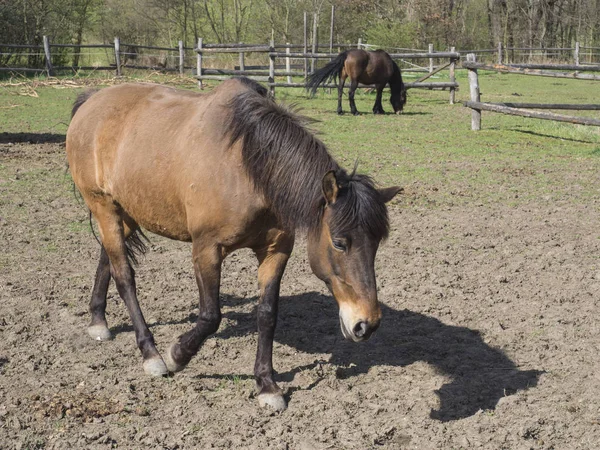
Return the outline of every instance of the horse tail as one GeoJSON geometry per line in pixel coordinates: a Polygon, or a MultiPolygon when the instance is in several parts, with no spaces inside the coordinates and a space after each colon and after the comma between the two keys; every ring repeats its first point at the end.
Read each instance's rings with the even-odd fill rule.
{"type": "Polygon", "coordinates": [[[148,249],[147,244],[151,242],[139,227],[125,240],[127,256],[129,262],[131,266],[137,266],[139,262],[138,258],[145,255],[148,249]]]}
{"type": "Polygon", "coordinates": [[[330,61],[327,65],[311,74],[307,79],[306,84],[306,89],[310,91],[312,96],[316,95],[316,91],[320,85],[325,84],[332,80],[337,80],[343,68],[348,53],[347,51],[338,55],[334,60],[330,61]]]}
{"type": "Polygon", "coordinates": [[[71,114],[71,118],[74,118],[73,117],[81,106],[86,101],[94,94],[99,90],[96,89],[92,89],[83,92],[78,95],[73,105],[71,114]]]}

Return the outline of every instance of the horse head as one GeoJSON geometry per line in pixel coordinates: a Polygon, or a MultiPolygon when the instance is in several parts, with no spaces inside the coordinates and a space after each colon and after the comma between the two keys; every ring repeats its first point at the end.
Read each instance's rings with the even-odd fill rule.
{"type": "Polygon", "coordinates": [[[390,60],[393,65],[393,74],[390,79],[390,84],[391,94],[390,101],[396,114],[400,114],[407,100],[407,90],[406,86],[403,81],[400,68],[394,61],[390,60]]]}
{"type": "Polygon", "coordinates": [[[402,112],[407,100],[407,89],[403,83],[399,89],[392,89],[392,93],[390,99],[390,103],[392,104],[395,114],[399,114],[402,112]]]}
{"type": "Polygon", "coordinates": [[[324,282],[338,303],[341,330],[345,338],[357,342],[368,339],[378,327],[381,319],[381,309],[378,302],[374,265],[376,252],[382,239],[387,236],[389,225],[385,203],[393,198],[402,188],[375,189],[369,177],[358,175],[348,175],[340,171],[329,171],[322,180],[323,199],[320,224],[317,228],[309,233],[307,250],[311,267],[316,276],[324,282]]]}

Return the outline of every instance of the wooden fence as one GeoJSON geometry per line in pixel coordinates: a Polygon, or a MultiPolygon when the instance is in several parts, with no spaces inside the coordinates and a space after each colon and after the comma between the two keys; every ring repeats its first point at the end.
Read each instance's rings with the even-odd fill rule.
{"type": "Polygon", "coordinates": [[[0,72],[23,72],[46,73],[50,76],[55,76],[57,72],[76,72],[81,70],[96,71],[114,71],[117,76],[121,76],[124,68],[135,69],[179,72],[182,76],[186,69],[192,71],[193,65],[185,65],[186,59],[186,51],[192,52],[196,49],[189,47],[184,47],[180,40],[177,47],[163,47],[121,43],[119,37],[114,38],[114,44],[52,44],[47,36],[43,36],[43,45],[24,45],[0,44],[3,54],[20,56],[16,59],[20,62],[24,59],[40,60],[39,55],[43,54],[44,67],[6,67],[0,66],[0,72]],[[100,49],[104,51],[102,59],[109,62],[103,65],[55,64],[55,59],[65,59],[60,51],[67,49],[72,50],[71,56],[73,61],[80,61],[80,56],[83,49],[91,50],[100,49]],[[11,53],[17,50],[27,50],[27,53],[11,53]],[[156,54],[148,55],[144,53],[149,49],[156,54]],[[174,63],[169,63],[170,59],[174,63]]]}
{"type": "Polygon", "coordinates": [[[492,65],[476,62],[476,56],[472,53],[467,55],[467,61],[462,63],[463,68],[468,69],[468,75],[471,101],[463,102],[465,106],[472,109],[471,128],[476,131],[481,130],[481,111],[483,110],[506,114],[585,125],[600,126],[600,120],[591,118],[565,115],[547,112],[531,111],[531,109],[580,110],[600,110],[600,104],[545,104],[523,103],[493,103],[481,102],[478,74],[478,69],[496,71],[504,73],[592,80],[600,80],[600,76],[578,73],[588,71],[600,71],[600,65],[534,64],[506,65],[500,64],[492,65]],[[572,70],[575,72],[556,72],[561,70],[572,70]]]}
{"type": "MultiPolygon", "coordinates": [[[[53,44],[45,35],[41,45],[0,44],[0,72],[22,72],[47,73],[51,75],[60,71],[76,72],[80,70],[114,71],[119,76],[124,68],[178,72],[183,75],[186,70],[194,72],[193,55],[197,48],[184,47],[181,41],[174,47],[163,47],[121,43],[116,37],[114,43],[92,44],[53,44]],[[88,55],[96,49],[104,55],[102,64],[79,64],[81,55],[88,55]],[[71,56],[72,64],[64,64],[67,54],[71,56]],[[9,65],[12,60],[15,64],[9,65]]],[[[459,51],[461,60],[469,53],[477,55],[478,59],[493,64],[514,66],[535,61],[554,61],[576,65],[600,64],[600,47],[585,47],[576,42],[573,48],[550,48],[504,47],[500,42],[495,48],[459,51]]],[[[360,38],[356,44],[334,44],[331,34],[329,44],[320,44],[315,36],[315,24],[313,23],[313,41],[309,44],[308,38],[307,17],[305,17],[304,43],[295,45],[291,44],[276,44],[275,50],[296,50],[302,53],[333,53],[334,49],[340,51],[350,48],[381,48],[375,45],[364,44],[360,38]]],[[[204,44],[204,53],[217,53],[219,49],[248,48],[240,53],[240,64],[232,70],[261,70],[266,73],[260,75],[268,76],[268,60],[259,66],[244,67],[244,53],[254,47],[266,52],[268,45],[262,44],[204,44]]],[[[413,65],[411,60],[402,59],[404,73],[418,72],[429,73],[436,69],[433,58],[429,58],[429,64],[413,65]]],[[[290,69],[303,70],[304,76],[314,71],[318,57],[302,58],[301,64],[291,64],[290,69]]],[[[428,50],[402,49],[387,48],[388,53],[400,55],[420,53],[436,53],[430,43],[428,50]]],[[[220,76],[226,73],[208,72],[204,75],[220,76]]]]}
{"type": "MultiPolygon", "coordinates": [[[[0,65],[0,72],[28,73],[45,73],[51,77],[60,72],[76,72],[80,70],[93,71],[114,71],[117,76],[121,76],[126,69],[150,70],[165,72],[193,73],[199,65],[193,63],[196,58],[198,48],[185,47],[180,40],[177,47],[163,47],[124,43],[116,36],[113,44],[52,44],[48,37],[43,36],[43,45],[0,44],[0,54],[6,62],[15,61],[13,65],[0,65]],[[79,55],[85,55],[82,51],[102,50],[103,64],[67,64],[61,63],[66,59],[65,50],[70,52],[68,56],[74,61],[80,61],[79,55]]],[[[205,79],[221,79],[219,75],[233,74],[244,75],[264,75],[266,82],[269,72],[268,58],[264,58],[262,66],[246,66],[244,55],[257,49],[267,52],[272,48],[267,44],[210,44],[202,46],[202,38],[198,44],[203,53],[213,55],[227,53],[239,53],[239,65],[233,69],[204,69],[205,79]]],[[[340,51],[356,46],[352,44],[335,44],[331,42],[326,45],[313,44],[311,48],[307,48],[307,44],[276,44],[273,49],[278,50],[311,52],[330,51],[335,48],[340,51]]],[[[304,71],[297,74],[307,73],[310,66],[309,61],[305,61],[304,71]]],[[[302,70],[296,64],[287,69],[302,70]]]]}
{"type": "MultiPolygon", "coordinates": [[[[199,38],[197,50],[197,64],[196,77],[202,87],[203,80],[223,80],[236,76],[247,76],[260,81],[266,82],[273,95],[276,87],[306,87],[305,81],[310,72],[307,66],[316,67],[316,61],[320,59],[330,60],[338,56],[338,53],[326,52],[319,52],[317,47],[313,47],[311,52],[306,51],[306,45],[302,46],[286,44],[282,45],[276,45],[272,42],[268,45],[233,44],[225,45],[206,45],[199,38]],[[240,62],[236,69],[204,68],[204,55],[219,53],[238,53],[240,62]],[[255,66],[251,68],[245,67],[244,61],[246,53],[262,53],[268,56],[268,66],[255,66]],[[304,65],[292,65],[292,59],[304,61],[304,65]],[[294,82],[292,77],[301,77],[303,82],[294,82]],[[283,59],[286,64],[277,64],[277,61],[283,59]],[[301,47],[303,51],[290,51],[301,47]],[[287,81],[277,81],[284,76],[287,81]],[[297,69],[304,66],[304,70],[297,69]]],[[[455,75],[456,64],[460,58],[460,54],[452,48],[450,52],[434,52],[431,45],[429,52],[398,53],[391,53],[390,56],[395,59],[407,60],[424,59],[429,61],[429,70],[425,69],[426,75],[413,82],[405,82],[406,88],[436,89],[450,89],[450,103],[455,102],[455,92],[459,87],[455,75]],[[441,82],[424,82],[429,78],[445,69],[449,69],[449,81],[441,82]],[[446,58],[447,63],[434,68],[433,61],[446,58]]],[[[330,47],[345,48],[353,48],[350,44],[330,44],[330,47]]],[[[328,84],[323,87],[336,88],[337,84],[328,84]]],[[[373,86],[359,85],[359,87],[370,88],[373,86]]],[[[358,47],[362,46],[359,40],[358,47]]]]}
{"type": "Polygon", "coordinates": [[[600,47],[592,47],[580,45],[579,41],[575,43],[574,47],[556,47],[552,48],[540,47],[507,47],[500,43],[494,48],[461,51],[461,55],[465,57],[468,54],[475,54],[478,59],[491,63],[513,65],[511,64],[530,63],[536,61],[543,61],[545,62],[554,61],[562,63],[571,62],[576,65],[587,63],[592,64],[600,60],[600,47]]]}

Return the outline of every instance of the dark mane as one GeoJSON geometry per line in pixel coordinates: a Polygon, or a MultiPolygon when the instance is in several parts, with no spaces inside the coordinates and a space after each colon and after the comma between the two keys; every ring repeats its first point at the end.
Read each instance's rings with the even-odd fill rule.
{"type": "Polygon", "coordinates": [[[369,176],[353,173],[349,175],[345,172],[335,173],[340,188],[337,201],[332,206],[333,219],[330,225],[331,236],[344,236],[352,229],[357,227],[377,239],[386,239],[389,231],[389,222],[387,208],[379,193],[375,187],[373,181],[369,176]]]}
{"type": "Polygon", "coordinates": [[[405,88],[402,77],[400,69],[396,62],[390,58],[391,62],[393,66],[393,74],[390,80],[390,87],[393,91],[397,91],[404,90],[405,88]]]}
{"type": "Polygon", "coordinates": [[[299,229],[311,231],[319,226],[324,202],[322,187],[323,176],[330,170],[334,170],[340,186],[339,196],[334,206],[331,229],[340,232],[357,227],[363,228],[375,237],[382,238],[386,236],[389,227],[386,207],[369,177],[353,173],[349,175],[329,154],[324,144],[304,127],[307,119],[253,90],[249,90],[234,97],[229,103],[230,115],[226,128],[229,134],[231,144],[242,140],[242,156],[247,173],[253,181],[256,189],[269,201],[282,226],[291,230],[299,229]]]}
{"type": "Polygon", "coordinates": [[[401,111],[406,103],[406,88],[403,81],[400,69],[396,62],[390,58],[390,60],[393,66],[393,74],[389,81],[391,92],[391,102],[394,107],[395,108],[399,107],[401,111]]]}

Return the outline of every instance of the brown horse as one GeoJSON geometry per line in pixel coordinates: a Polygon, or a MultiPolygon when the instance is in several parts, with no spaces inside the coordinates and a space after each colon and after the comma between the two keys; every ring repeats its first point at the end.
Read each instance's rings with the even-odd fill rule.
{"type": "Polygon", "coordinates": [[[98,225],[102,248],[90,305],[91,323],[87,332],[98,341],[112,338],[105,316],[107,289],[112,276],[133,322],[137,344],[142,354],[144,371],[154,376],[182,370],[199,350],[204,340],[218,330],[221,320],[219,290],[222,260],[238,248],[252,248],[258,260],[259,303],[258,308],[258,346],[255,368],[259,404],[282,410],[287,406],[281,391],[273,379],[272,352],[281,278],[293,247],[295,230],[307,230],[309,262],[314,273],[324,281],[338,302],[343,336],[354,341],[366,340],[380,323],[381,311],[378,303],[374,267],[375,254],[389,227],[386,204],[400,188],[376,189],[368,177],[344,171],[328,153],[325,146],[304,128],[302,119],[269,98],[265,87],[243,77],[225,82],[207,95],[147,84],[124,84],[81,96],[74,105],[72,121],[67,134],[67,154],[72,177],[98,225]],[[178,338],[161,358],[138,304],[130,251],[141,248],[140,227],[163,236],[192,243],[192,259],[199,291],[199,315],[195,327],[178,338]]]}
{"type": "Polygon", "coordinates": [[[354,49],[342,53],[335,59],[322,68],[316,71],[308,77],[306,85],[308,90],[314,95],[319,86],[328,82],[339,78],[338,89],[338,114],[342,114],[342,97],[345,80],[349,77],[351,81],[349,92],[349,101],[352,114],[358,116],[354,98],[359,82],[366,85],[375,85],[377,94],[373,110],[373,114],[384,114],[382,103],[382,91],[389,82],[391,93],[390,101],[396,114],[401,113],[406,102],[406,90],[399,67],[384,50],[369,51],[354,49]]]}

